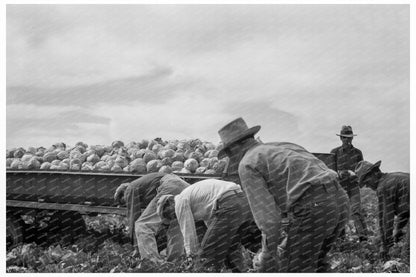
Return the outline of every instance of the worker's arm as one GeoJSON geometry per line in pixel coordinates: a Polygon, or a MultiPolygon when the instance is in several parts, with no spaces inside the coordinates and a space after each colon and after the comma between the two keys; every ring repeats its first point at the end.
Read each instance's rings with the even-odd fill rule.
{"type": "Polygon", "coordinates": [[[383,242],[387,250],[393,245],[393,230],[394,226],[395,208],[395,194],[390,193],[387,187],[384,191],[383,198],[383,229],[381,229],[384,238],[383,242]]]}
{"type": "Polygon", "coordinates": [[[240,163],[239,172],[242,186],[247,196],[250,207],[256,223],[262,234],[262,257],[264,257],[264,261],[263,266],[260,270],[264,272],[276,272],[276,264],[275,260],[277,257],[277,249],[279,240],[280,220],[280,212],[277,208],[274,197],[270,193],[267,187],[267,185],[264,179],[258,171],[249,165],[241,165],[240,163]]]}
{"type": "Polygon", "coordinates": [[[190,206],[189,200],[184,198],[177,197],[175,200],[175,211],[182,235],[183,235],[185,252],[187,256],[191,256],[196,255],[199,249],[199,243],[196,231],[194,218],[190,206]]]}
{"type": "Polygon", "coordinates": [[[114,200],[119,204],[123,204],[123,202],[126,203],[125,198],[125,193],[126,189],[129,185],[131,183],[122,183],[116,190],[114,196],[114,200]]]}
{"type": "Polygon", "coordinates": [[[124,197],[126,203],[127,211],[127,218],[129,230],[129,235],[132,240],[136,239],[135,238],[134,232],[135,224],[136,220],[140,217],[141,213],[141,204],[140,197],[136,188],[136,187],[130,184],[125,190],[124,197]]]}
{"type": "Polygon", "coordinates": [[[377,192],[378,198],[379,225],[381,245],[380,248],[380,254],[383,260],[388,260],[388,252],[393,243],[392,234],[394,219],[394,213],[389,212],[388,202],[388,198],[383,188],[379,188],[377,192]]]}

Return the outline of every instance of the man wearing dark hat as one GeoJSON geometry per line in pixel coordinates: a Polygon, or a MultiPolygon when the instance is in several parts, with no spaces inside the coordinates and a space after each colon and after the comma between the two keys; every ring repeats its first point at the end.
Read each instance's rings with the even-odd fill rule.
{"type": "Polygon", "coordinates": [[[351,219],[353,219],[356,230],[360,240],[361,241],[367,240],[368,233],[366,224],[361,207],[361,200],[360,191],[354,170],[358,163],[363,160],[363,155],[361,151],[353,146],[352,143],[353,137],[357,135],[353,133],[351,126],[346,126],[342,126],[340,134],[336,134],[342,142],[342,145],[332,150],[331,153],[335,155],[336,167],[338,172],[340,183],[347,193],[350,200],[351,219]]]}
{"type": "MultiPolygon", "coordinates": [[[[150,173],[129,183],[121,184],[117,189],[114,196],[115,200],[119,202],[122,200],[127,204],[127,217],[129,225],[129,234],[138,250],[142,259],[146,258],[158,264],[165,262],[159,255],[156,238],[156,235],[162,226],[162,221],[157,212],[157,202],[159,198],[166,194],[175,195],[179,194],[182,190],[189,186],[189,184],[176,175],[161,173],[150,173]]],[[[172,261],[180,257],[183,253],[183,240],[177,222],[172,222],[166,232],[167,240],[167,260],[172,261]]]]}
{"type": "Polygon", "coordinates": [[[232,168],[238,163],[238,171],[243,189],[248,199],[250,207],[257,225],[262,233],[262,251],[259,256],[260,262],[259,272],[324,272],[329,269],[326,260],[327,254],[347,221],[348,215],[348,197],[338,182],[336,173],[328,168],[324,163],[302,147],[296,144],[284,142],[268,143],[261,143],[253,137],[260,130],[260,126],[249,128],[242,118],[237,118],[219,130],[219,135],[224,146],[219,153],[220,158],[228,155],[232,168]],[[287,215],[290,220],[285,251],[282,260],[278,261],[277,254],[278,244],[280,240],[281,219],[287,215]]]}
{"type": "Polygon", "coordinates": [[[409,191],[410,177],[409,173],[396,172],[392,173],[384,173],[379,169],[381,161],[376,162],[375,164],[365,161],[361,161],[357,166],[355,170],[360,186],[366,186],[376,191],[378,199],[379,221],[381,241],[380,252],[381,257],[385,260],[388,260],[388,252],[393,243],[399,241],[405,233],[403,231],[407,224],[407,236],[409,236],[409,227],[408,223],[410,214],[410,196],[409,191]],[[394,219],[397,215],[397,225],[394,231],[394,219]]]}

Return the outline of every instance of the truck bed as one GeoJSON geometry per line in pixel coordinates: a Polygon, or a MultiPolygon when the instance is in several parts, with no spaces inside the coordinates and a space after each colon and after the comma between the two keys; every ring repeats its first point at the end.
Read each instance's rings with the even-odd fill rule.
{"type": "MultiPolygon", "coordinates": [[[[19,170],[6,169],[6,188],[7,206],[31,208],[40,208],[44,209],[51,208],[65,210],[73,210],[91,212],[122,213],[113,199],[113,195],[120,184],[132,181],[143,176],[145,174],[119,173],[115,173],[72,171],[19,170]]],[[[234,173],[226,176],[216,175],[176,174],[189,183],[193,183],[201,180],[210,178],[230,180],[238,180],[238,176],[234,173]]],[[[315,153],[313,154],[326,163],[329,168],[336,170],[334,155],[323,153],[315,153]]]]}
{"type": "MultiPolygon", "coordinates": [[[[142,174],[120,173],[83,172],[79,171],[57,171],[23,170],[6,170],[6,194],[7,200],[14,200],[44,203],[77,204],[95,206],[116,206],[113,197],[115,191],[120,184],[132,181],[144,175],[142,174]]],[[[187,175],[177,174],[188,182],[193,183],[200,180],[210,178],[221,178],[217,175],[187,175]]]]}

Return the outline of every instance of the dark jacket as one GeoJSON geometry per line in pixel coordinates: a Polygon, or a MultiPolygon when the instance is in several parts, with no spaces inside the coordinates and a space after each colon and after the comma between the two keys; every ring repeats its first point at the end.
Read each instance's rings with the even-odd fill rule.
{"type": "Polygon", "coordinates": [[[398,215],[398,224],[399,228],[403,228],[407,223],[410,213],[410,196],[409,192],[410,178],[410,174],[408,173],[394,172],[396,173],[384,173],[379,181],[377,190],[378,202],[379,216],[380,234],[383,245],[388,248],[392,246],[393,242],[393,237],[394,217],[398,215]]]}
{"type": "Polygon", "coordinates": [[[342,173],[350,170],[354,172],[356,167],[359,162],[363,160],[363,155],[361,151],[351,145],[351,147],[346,149],[340,146],[331,150],[331,153],[336,155],[335,156],[336,167],[339,174],[339,178],[341,186],[345,189],[351,198],[350,191],[354,185],[358,187],[358,183],[356,178],[352,178],[347,174],[342,173]]]}
{"type": "Polygon", "coordinates": [[[363,160],[363,155],[361,151],[351,145],[351,147],[346,149],[345,149],[341,146],[338,147],[331,150],[331,154],[335,154],[336,167],[338,171],[345,170],[349,170],[354,171],[356,166],[359,162],[363,160]]]}

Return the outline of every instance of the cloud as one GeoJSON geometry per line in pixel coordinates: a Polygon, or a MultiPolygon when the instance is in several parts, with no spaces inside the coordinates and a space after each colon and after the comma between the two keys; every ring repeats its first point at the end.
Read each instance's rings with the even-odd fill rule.
{"type": "Polygon", "coordinates": [[[6,9],[7,23],[7,33],[8,39],[12,39],[16,37],[21,37],[28,46],[29,47],[37,48],[42,47],[47,40],[51,37],[62,34],[64,32],[70,32],[74,22],[67,17],[59,16],[59,12],[56,5],[17,5],[9,4],[6,9]]]}
{"type": "Polygon", "coordinates": [[[7,104],[24,104],[47,105],[62,106],[73,105],[83,107],[90,107],[104,103],[121,104],[131,104],[139,102],[152,103],[163,103],[165,99],[177,90],[180,85],[169,82],[168,78],[172,73],[171,68],[160,68],[147,74],[149,75],[121,79],[97,83],[89,85],[57,88],[46,88],[19,86],[12,86],[7,88],[7,104]]]}
{"type": "Polygon", "coordinates": [[[216,125],[224,115],[222,111],[222,104],[217,99],[208,97],[203,94],[179,94],[172,98],[167,98],[166,102],[162,105],[149,105],[146,103],[138,103],[134,106],[104,105],[95,109],[95,113],[100,114],[107,113],[112,119],[109,131],[111,135],[114,139],[121,139],[127,141],[135,141],[143,139],[151,139],[156,137],[160,137],[164,139],[182,139],[197,138],[213,142],[218,142],[219,138],[216,132],[216,125]]]}
{"type": "Polygon", "coordinates": [[[297,116],[288,112],[279,109],[275,107],[273,107],[274,99],[268,99],[253,101],[243,101],[235,99],[235,101],[231,101],[224,105],[223,110],[226,116],[230,121],[240,116],[244,118],[247,124],[260,125],[262,126],[262,138],[269,141],[286,139],[288,137],[294,137],[299,135],[301,131],[298,128],[298,120],[297,116]]]}
{"type": "Polygon", "coordinates": [[[101,124],[87,123],[80,123],[63,126],[50,125],[39,123],[34,125],[26,127],[21,131],[17,130],[12,134],[8,133],[6,139],[7,149],[15,147],[27,147],[31,146],[38,147],[42,146],[47,148],[57,142],[62,142],[72,146],[79,141],[82,141],[93,145],[95,144],[110,145],[113,139],[109,135],[108,128],[101,124]]]}
{"type": "Polygon", "coordinates": [[[74,107],[58,107],[27,105],[9,105],[7,109],[7,127],[6,137],[8,147],[26,146],[31,145],[39,146],[47,143],[51,144],[57,141],[63,141],[67,143],[74,143],[79,140],[85,139],[89,140],[89,137],[99,137],[99,133],[102,138],[97,138],[96,141],[102,141],[103,138],[108,138],[108,127],[111,123],[111,119],[105,116],[96,115],[85,109],[74,107]]]}

